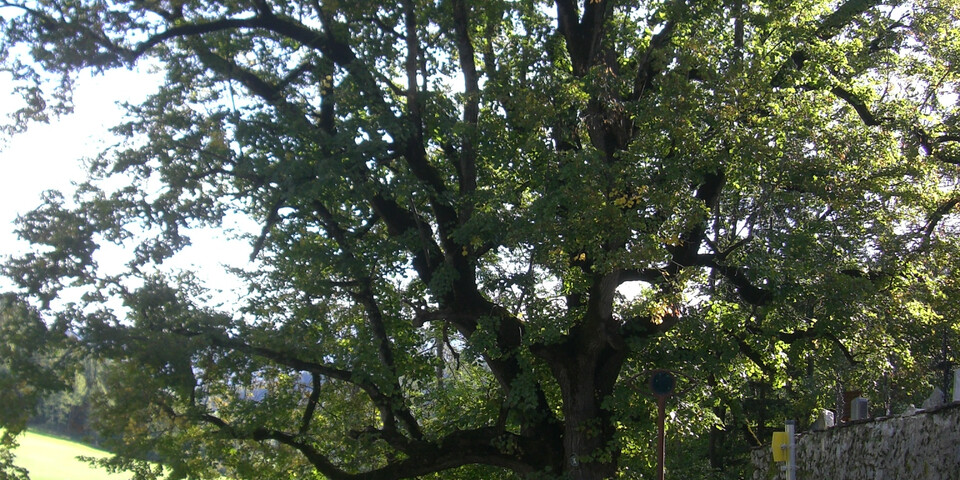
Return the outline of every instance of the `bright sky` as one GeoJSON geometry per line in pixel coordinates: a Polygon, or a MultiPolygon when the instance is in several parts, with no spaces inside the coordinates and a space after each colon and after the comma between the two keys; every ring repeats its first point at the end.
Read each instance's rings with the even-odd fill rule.
{"type": "MultiPolygon", "coordinates": [[[[109,142],[109,126],[120,121],[122,115],[115,101],[142,97],[142,82],[138,82],[135,74],[124,71],[101,77],[81,79],[78,86],[75,113],[49,124],[34,124],[27,132],[14,136],[0,153],[0,160],[4,174],[0,178],[0,219],[5,227],[0,233],[0,252],[6,254],[13,253],[23,246],[17,243],[13,223],[17,216],[25,213],[38,206],[42,191],[53,189],[59,190],[70,196],[71,182],[83,180],[85,172],[81,161],[83,157],[94,155],[109,142]]],[[[16,106],[12,98],[4,102],[0,110],[5,115],[16,106]]],[[[0,81],[0,90],[10,91],[9,80],[3,77],[0,81]]]]}
{"type": "MultiPolygon", "coordinates": [[[[146,97],[157,80],[149,75],[125,70],[109,72],[102,76],[79,78],[75,91],[75,113],[50,123],[33,125],[27,132],[8,139],[0,154],[0,222],[0,258],[25,251],[27,245],[16,238],[14,222],[17,216],[28,212],[39,205],[42,192],[53,189],[63,191],[65,198],[70,198],[73,190],[72,184],[84,180],[86,172],[81,159],[93,156],[115,142],[108,129],[122,120],[123,114],[117,102],[136,102],[146,97]]],[[[177,265],[187,268],[195,268],[203,279],[214,288],[237,288],[239,284],[224,275],[223,264],[246,266],[251,247],[243,243],[229,240],[214,231],[191,235],[194,245],[192,251],[178,257],[177,265]]],[[[5,115],[15,108],[8,96],[8,100],[0,100],[0,115],[5,115]]],[[[9,79],[0,77],[0,91],[10,91],[9,79]]],[[[7,279],[0,277],[0,292],[9,290],[11,286],[7,279]]]]}

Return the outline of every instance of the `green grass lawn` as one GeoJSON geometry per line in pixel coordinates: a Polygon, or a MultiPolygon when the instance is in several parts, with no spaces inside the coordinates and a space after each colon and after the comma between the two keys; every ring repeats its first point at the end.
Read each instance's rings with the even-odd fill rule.
{"type": "Polygon", "coordinates": [[[16,456],[15,463],[28,470],[31,480],[122,480],[130,477],[129,473],[112,475],[77,459],[78,456],[95,457],[104,457],[110,455],[106,452],[67,440],[31,432],[27,432],[18,438],[20,446],[15,451],[16,456]]]}

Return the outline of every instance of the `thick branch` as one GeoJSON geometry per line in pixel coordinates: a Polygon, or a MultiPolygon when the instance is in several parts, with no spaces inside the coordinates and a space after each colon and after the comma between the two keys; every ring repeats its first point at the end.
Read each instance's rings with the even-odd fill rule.
{"type": "Polygon", "coordinates": [[[624,319],[621,329],[622,335],[625,340],[647,338],[662,334],[677,325],[681,319],[680,312],[672,307],[655,315],[649,315],[639,316],[624,319]]]}
{"type": "Polygon", "coordinates": [[[406,62],[405,66],[407,79],[406,104],[408,125],[412,130],[397,138],[398,143],[403,144],[403,155],[410,170],[418,179],[426,184],[431,206],[436,217],[442,243],[448,252],[457,250],[455,246],[449,245],[445,242],[452,230],[458,224],[456,212],[450,206],[446,198],[447,186],[439,172],[429,163],[425,145],[422,101],[417,80],[419,72],[419,61],[421,49],[416,18],[416,12],[412,0],[406,0],[403,7],[406,31],[406,62]]]}
{"type": "Polygon", "coordinates": [[[392,480],[418,477],[470,464],[483,464],[509,468],[521,473],[529,473],[542,466],[542,458],[535,445],[528,440],[503,433],[492,427],[457,431],[440,439],[435,443],[419,443],[406,459],[389,463],[380,468],[364,472],[350,473],[334,463],[306,438],[281,431],[262,427],[247,431],[237,428],[213,414],[201,414],[196,417],[199,421],[215,426],[221,433],[238,440],[249,440],[259,442],[271,440],[290,447],[300,452],[322,474],[332,480],[392,480]],[[498,440],[503,443],[511,441],[527,450],[518,455],[505,454],[494,447],[498,440]]]}
{"type": "Polygon", "coordinates": [[[852,107],[853,107],[866,126],[879,126],[881,123],[871,112],[863,100],[853,93],[841,87],[837,86],[830,90],[838,97],[845,101],[852,107]]]}
{"type": "Polygon", "coordinates": [[[928,215],[927,223],[922,232],[923,241],[920,249],[926,248],[929,244],[933,234],[937,227],[943,220],[945,216],[960,205],[960,196],[949,199],[928,215]]]}
{"type": "MultiPolygon", "coordinates": [[[[847,0],[829,15],[822,18],[815,33],[821,40],[827,40],[836,36],[857,17],[880,3],[880,0],[847,0]]],[[[801,70],[808,56],[807,52],[802,49],[798,49],[791,54],[781,67],[770,82],[770,86],[777,87],[785,86],[787,76],[791,70],[801,70]]]]}
{"type": "Polygon", "coordinates": [[[955,165],[960,165],[960,155],[952,157],[948,157],[942,154],[937,147],[941,144],[945,143],[960,142],[960,135],[953,135],[947,134],[932,138],[922,127],[915,127],[912,133],[918,140],[925,153],[936,160],[945,163],[955,165]]]}
{"type": "MultiPolygon", "coordinates": [[[[238,65],[234,62],[212,51],[203,42],[193,41],[188,43],[200,60],[211,70],[220,74],[225,77],[239,82],[253,94],[261,98],[270,104],[281,108],[299,110],[287,101],[279,87],[266,81],[253,72],[238,65]]],[[[298,112],[301,118],[305,118],[302,112],[298,112]]]]}
{"type": "Polygon", "coordinates": [[[579,13],[576,0],[555,0],[557,10],[558,24],[558,31],[565,37],[568,47],[568,51],[572,57],[575,55],[574,48],[579,45],[578,39],[579,21],[579,13]]]}
{"type": "Polygon", "coordinates": [[[575,75],[581,76],[587,73],[597,57],[600,50],[609,3],[607,0],[592,0],[585,2],[582,20],[579,16],[579,10],[575,0],[555,0],[558,16],[558,30],[564,37],[575,75]]]}
{"type": "Polygon", "coordinates": [[[737,343],[738,349],[741,353],[754,363],[762,372],[770,378],[774,377],[776,373],[772,367],[764,361],[760,353],[742,338],[735,335],[731,335],[737,343]]]}
{"type": "Polygon", "coordinates": [[[826,40],[834,37],[856,17],[862,14],[868,10],[882,3],[881,0],[847,0],[829,15],[822,19],[817,31],[817,35],[822,39],[826,40]]]}
{"type": "Polygon", "coordinates": [[[675,21],[668,21],[660,31],[651,37],[650,43],[640,59],[636,76],[633,88],[633,99],[640,98],[646,91],[650,91],[653,86],[653,81],[659,72],[661,67],[657,63],[657,53],[669,45],[676,26],[675,21]]]}
{"type": "Polygon", "coordinates": [[[662,281],[668,276],[668,272],[664,269],[650,268],[649,269],[627,270],[620,271],[618,277],[618,286],[624,283],[634,281],[639,281],[647,283],[657,283],[662,281]]]}
{"type": "Polygon", "coordinates": [[[773,292],[756,286],[751,281],[743,269],[718,263],[712,256],[700,256],[700,263],[712,269],[721,275],[734,286],[737,292],[744,301],[752,305],[759,306],[763,306],[769,304],[773,299],[773,292]]]}
{"type": "Polygon", "coordinates": [[[314,413],[318,404],[322,383],[319,376],[311,376],[312,386],[312,390],[306,407],[301,418],[301,423],[298,434],[303,435],[308,431],[313,418],[314,413]]]}
{"type": "MultiPolygon", "coordinates": [[[[673,263],[683,266],[697,265],[698,261],[698,253],[701,245],[705,242],[708,218],[704,217],[693,225],[690,229],[679,236],[679,245],[670,248],[673,263]]],[[[707,211],[713,211],[719,201],[720,195],[726,182],[726,175],[719,169],[715,172],[705,175],[695,194],[695,198],[701,202],[707,211]]]]}
{"type": "Polygon", "coordinates": [[[257,17],[247,17],[249,18],[225,19],[209,22],[190,24],[182,24],[168,29],[145,40],[126,52],[127,60],[133,62],[154,47],[174,38],[190,37],[227,30],[253,28],[259,26],[259,21],[257,17]]]}
{"type": "MultiPolygon", "coordinates": [[[[403,9],[406,33],[405,37],[406,51],[406,58],[405,65],[407,81],[406,106],[409,122],[413,128],[412,138],[407,139],[407,143],[411,145],[423,145],[423,129],[422,102],[420,95],[418,82],[420,50],[419,37],[417,30],[416,13],[412,0],[403,0],[403,9]]],[[[430,185],[436,188],[443,185],[438,176],[430,179],[430,185]]],[[[427,176],[431,176],[428,172],[427,176]]]]}
{"type": "MultiPolygon", "coordinates": [[[[465,0],[455,0],[453,7],[455,38],[465,85],[465,97],[463,111],[463,121],[467,124],[468,128],[463,137],[459,157],[460,192],[462,197],[476,190],[477,185],[476,156],[476,142],[480,93],[478,75],[475,62],[475,51],[469,33],[468,7],[465,0]]],[[[462,209],[460,221],[466,223],[472,212],[472,207],[465,205],[462,209]]]]}

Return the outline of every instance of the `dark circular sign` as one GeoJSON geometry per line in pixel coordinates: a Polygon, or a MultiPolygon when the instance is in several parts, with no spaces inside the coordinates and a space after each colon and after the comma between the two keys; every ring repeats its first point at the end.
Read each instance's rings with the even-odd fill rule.
{"type": "Polygon", "coordinates": [[[663,396],[670,395],[674,390],[676,386],[676,378],[671,372],[665,371],[657,371],[653,373],[650,382],[651,389],[655,395],[663,396]]]}

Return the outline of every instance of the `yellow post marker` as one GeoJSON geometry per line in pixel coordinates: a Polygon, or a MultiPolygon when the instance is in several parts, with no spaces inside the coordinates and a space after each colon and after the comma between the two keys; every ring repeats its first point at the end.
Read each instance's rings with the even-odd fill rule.
{"type": "Polygon", "coordinates": [[[772,446],[773,460],[776,462],[787,462],[789,459],[789,436],[787,432],[784,431],[780,432],[774,432],[772,439],[772,446]]]}

